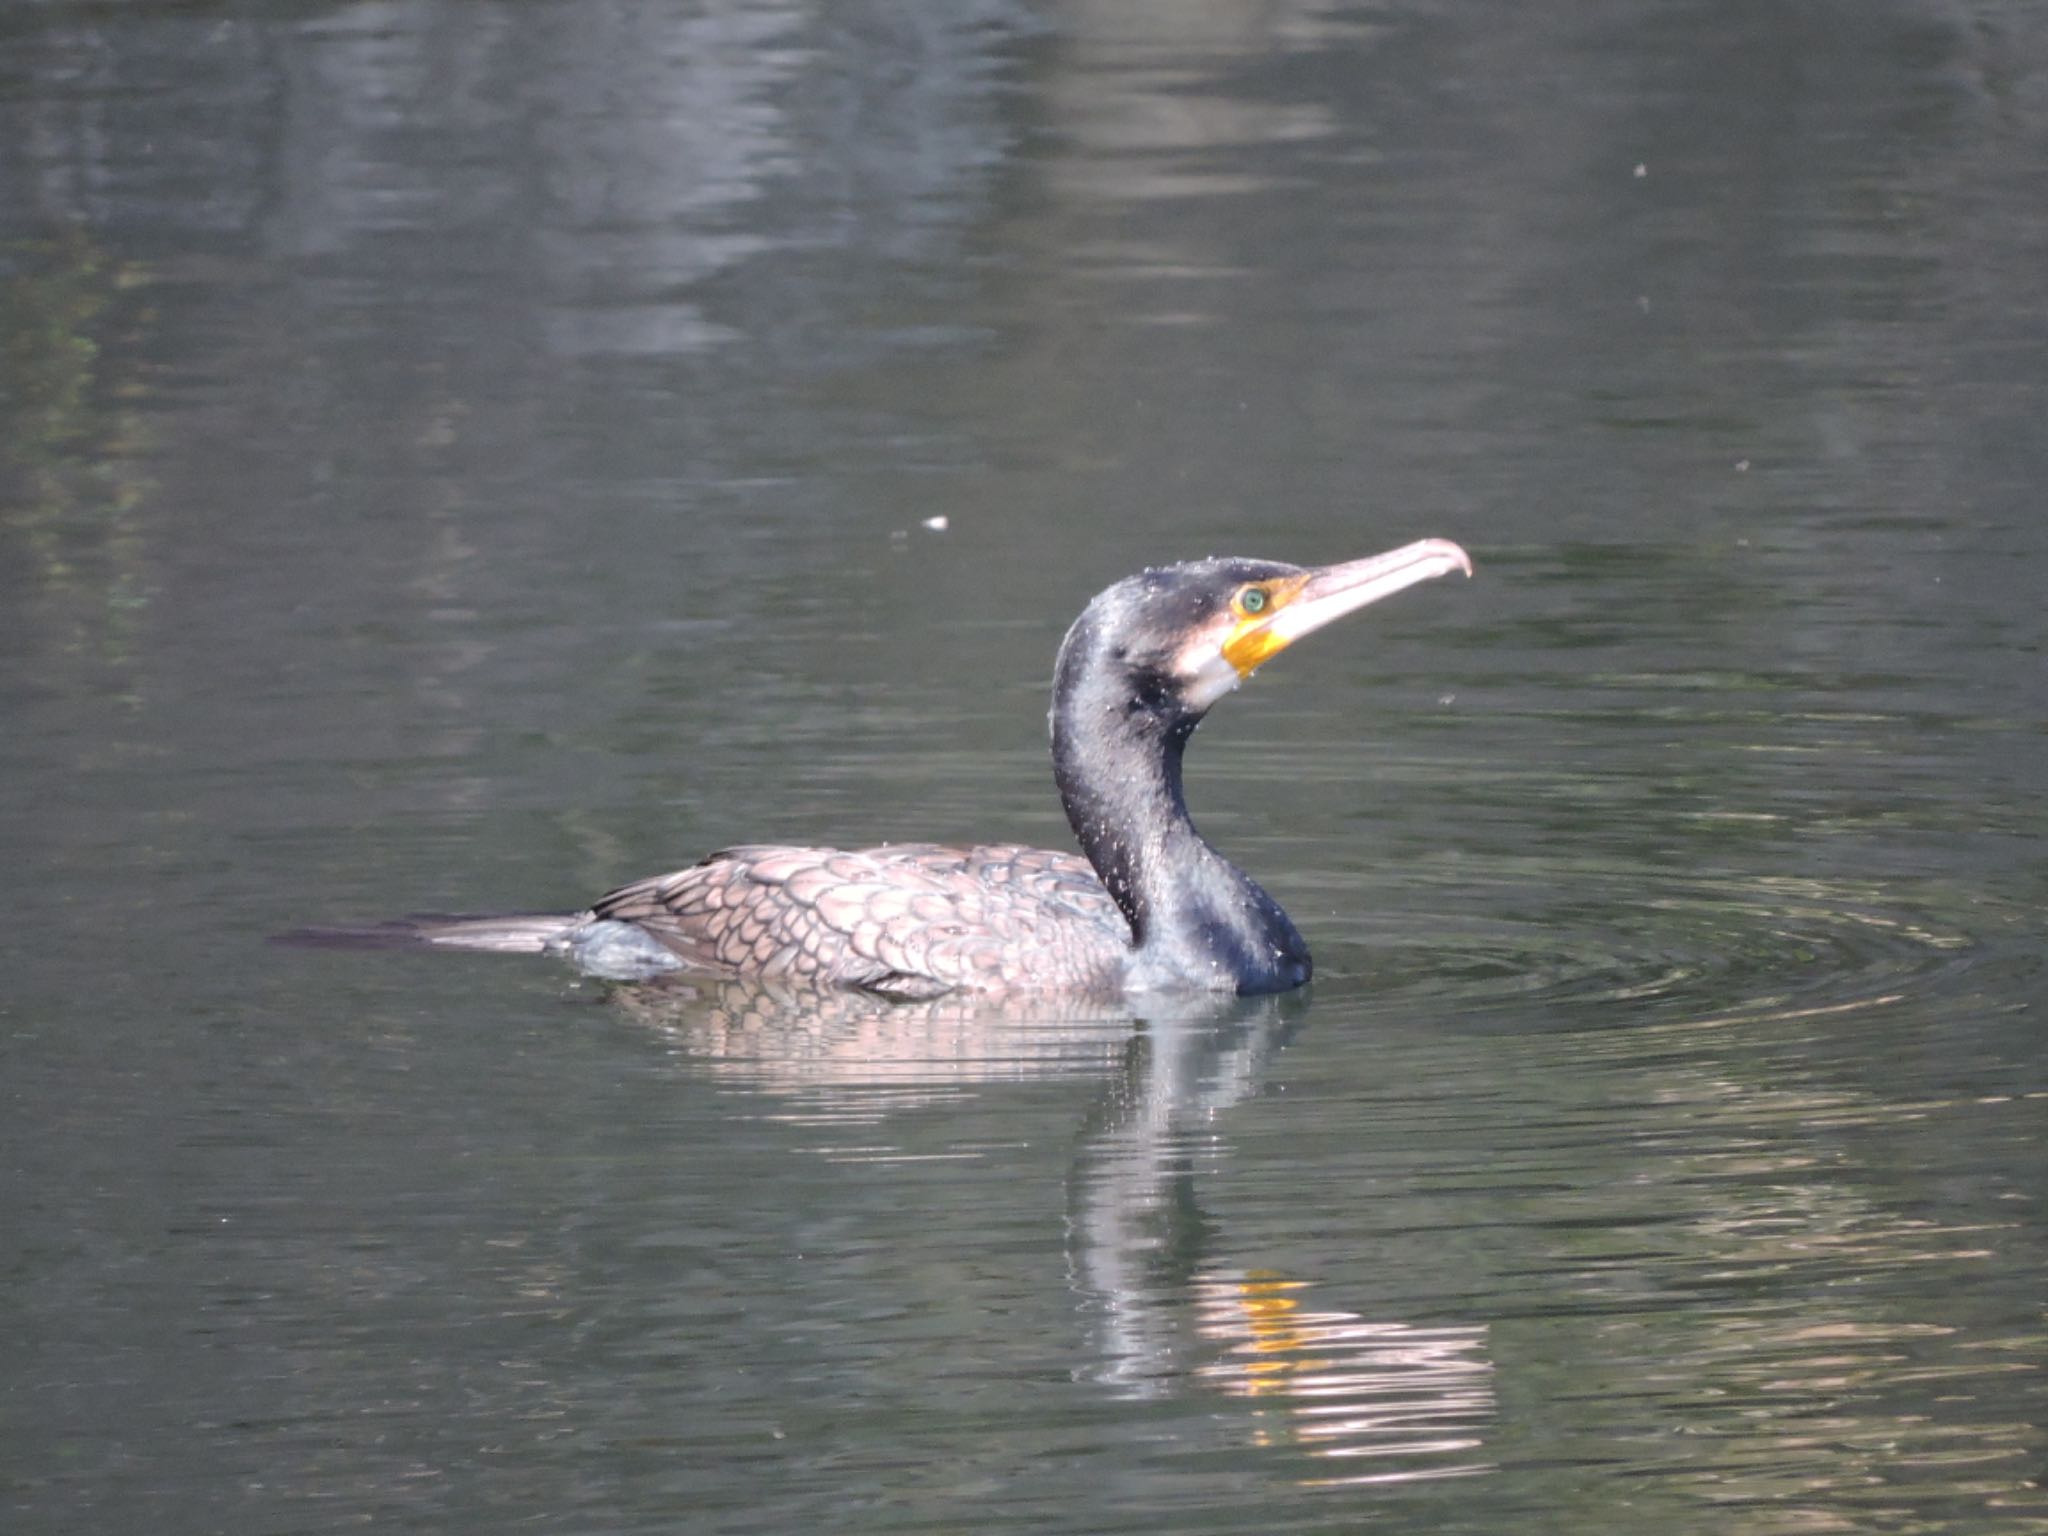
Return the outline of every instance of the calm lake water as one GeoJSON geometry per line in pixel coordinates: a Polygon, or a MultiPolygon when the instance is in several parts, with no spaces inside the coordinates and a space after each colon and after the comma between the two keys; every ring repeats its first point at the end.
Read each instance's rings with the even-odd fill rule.
{"type": "Polygon", "coordinates": [[[2048,1043],[2042,1032],[2048,817],[2048,15],[2009,3],[1173,4],[390,3],[251,8],[45,3],[0,10],[0,912],[0,1523],[8,1531],[2048,1532],[2048,1043]],[[1017,839],[1070,846],[1044,763],[1045,682],[1060,633],[1091,592],[1142,564],[1221,551],[1320,563],[1434,534],[1461,540],[1478,565],[1314,638],[1219,708],[1189,757],[1202,826],[1285,901],[1319,957],[1311,993],[1252,1005],[796,1007],[763,995],[615,996],[538,961],[275,949],[269,932],[423,910],[551,910],[737,840],[1017,839]]]}

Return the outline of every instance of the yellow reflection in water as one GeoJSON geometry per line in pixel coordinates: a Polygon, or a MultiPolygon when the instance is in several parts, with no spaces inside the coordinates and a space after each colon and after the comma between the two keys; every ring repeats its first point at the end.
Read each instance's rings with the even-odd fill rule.
{"type": "Polygon", "coordinates": [[[1288,1442],[1318,1458],[1373,1460],[1371,1472],[1308,1479],[1310,1485],[1402,1482],[1490,1471],[1490,1464],[1475,1459],[1496,1409],[1492,1364],[1485,1354],[1485,1326],[1420,1327],[1396,1321],[1371,1322],[1351,1312],[1311,1309],[1308,1283],[1267,1271],[1202,1277],[1194,1295],[1202,1333],[1227,1345],[1225,1354],[1200,1373],[1229,1392],[1268,1403],[1276,1412],[1261,1418],[1255,1441],[1265,1445],[1288,1442]],[[1384,1464],[1397,1458],[1418,1463],[1393,1468],[1384,1464]]]}

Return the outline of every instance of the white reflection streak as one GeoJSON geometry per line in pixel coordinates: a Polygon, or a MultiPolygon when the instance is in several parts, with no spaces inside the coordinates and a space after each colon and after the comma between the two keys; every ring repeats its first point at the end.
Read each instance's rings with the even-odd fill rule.
{"type": "MultiPolygon", "coordinates": [[[[1485,1326],[1419,1328],[1396,1322],[1372,1322],[1344,1312],[1303,1312],[1295,1294],[1303,1284],[1267,1274],[1205,1279],[1198,1287],[1197,1304],[1204,1334],[1230,1342],[1227,1356],[1202,1368],[1201,1374],[1242,1397],[1273,1400],[1288,1410],[1289,1436],[1312,1455],[1329,1458],[1449,1457],[1478,1450],[1496,1407],[1492,1363],[1484,1357],[1485,1326]]],[[[1487,1471],[1485,1464],[1445,1465],[1437,1459],[1433,1464],[1338,1481],[1392,1482],[1487,1471]]]]}

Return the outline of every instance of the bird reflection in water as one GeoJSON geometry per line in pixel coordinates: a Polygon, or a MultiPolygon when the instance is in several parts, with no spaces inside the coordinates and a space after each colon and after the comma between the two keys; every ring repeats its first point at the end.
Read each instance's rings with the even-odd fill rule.
{"type": "MultiPolygon", "coordinates": [[[[1158,1402],[1216,1390],[1255,1404],[1250,1418],[1233,1420],[1237,1443],[1361,1465],[1304,1475],[1304,1483],[1388,1482],[1462,1475],[1488,1470],[1481,1452],[1496,1407],[1484,1326],[1419,1326],[1316,1305],[1317,1285],[1240,1253],[1199,1202],[1199,1174],[1225,1162],[1220,1117],[1261,1090],[1269,1061],[1308,1012],[1303,998],[1187,997],[1110,1001],[951,997],[898,1004],[842,990],[788,988],[696,978],[613,989],[614,1002],[720,1078],[778,1101],[771,1118],[821,1129],[879,1125],[893,1115],[969,1097],[980,1085],[1071,1077],[1108,1080],[1080,1127],[1068,1180],[1067,1265],[1092,1345],[1078,1376],[1125,1400],[1158,1402]]],[[[840,1161],[895,1161],[901,1150],[828,1138],[819,1152],[840,1161]]]]}
{"type": "Polygon", "coordinates": [[[1218,1002],[1201,1015],[1152,1019],[1130,1042],[1121,1071],[1081,1138],[1070,1186],[1071,1265],[1097,1337],[1095,1377],[1119,1396],[1150,1401],[1181,1395],[1194,1382],[1257,1402],[1251,1442],[1327,1459],[1369,1461],[1371,1470],[1318,1472],[1301,1480],[1313,1483],[1386,1482],[1465,1475],[1490,1470],[1481,1453],[1496,1404],[1484,1325],[1424,1327],[1313,1305],[1317,1285],[1234,1253],[1226,1231],[1200,1207],[1199,1174],[1224,1160],[1219,1117],[1260,1090],[1270,1057],[1307,1010],[1298,999],[1218,1002]]]}
{"type": "Polygon", "coordinates": [[[1310,1479],[1317,1483],[1391,1482],[1479,1473],[1491,1468],[1476,1458],[1495,1409],[1491,1362],[1485,1354],[1484,1326],[1419,1327],[1399,1322],[1370,1322],[1352,1313],[1308,1308],[1309,1283],[1266,1271],[1206,1275],[1195,1282],[1195,1307],[1202,1335],[1226,1344],[1224,1356],[1201,1368],[1201,1374],[1227,1390],[1283,1410],[1260,1433],[1272,1442],[1291,1441],[1315,1456],[1371,1462],[1371,1469],[1310,1479]]]}
{"type": "Polygon", "coordinates": [[[710,1076],[786,1100],[791,1111],[777,1116],[841,1123],[875,1120],[888,1113],[964,1098],[978,1085],[1105,1074],[1113,1069],[1131,1032],[1131,1007],[1102,999],[994,999],[957,996],[899,1003],[837,988],[769,984],[692,976],[608,989],[612,1004],[702,1064],[710,1076]]]}

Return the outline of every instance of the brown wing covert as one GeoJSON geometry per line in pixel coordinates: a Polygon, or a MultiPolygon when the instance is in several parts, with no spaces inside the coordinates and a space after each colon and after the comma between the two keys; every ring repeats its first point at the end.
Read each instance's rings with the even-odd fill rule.
{"type": "Polygon", "coordinates": [[[725,849],[695,866],[621,887],[595,904],[595,918],[633,922],[694,968],[851,986],[901,997],[929,997],[957,989],[992,991],[1024,986],[1080,990],[1113,986],[1128,943],[1128,927],[1086,864],[1073,856],[1007,844],[971,848],[908,844],[853,851],[757,844],[725,849]]]}

